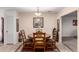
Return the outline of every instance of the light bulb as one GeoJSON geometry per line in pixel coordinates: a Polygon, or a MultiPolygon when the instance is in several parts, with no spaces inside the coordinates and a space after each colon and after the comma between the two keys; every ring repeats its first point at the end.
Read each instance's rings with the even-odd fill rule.
{"type": "Polygon", "coordinates": [[[41,16],[43,14],[41,13],[35,13],[36,16],[41,16]]]}

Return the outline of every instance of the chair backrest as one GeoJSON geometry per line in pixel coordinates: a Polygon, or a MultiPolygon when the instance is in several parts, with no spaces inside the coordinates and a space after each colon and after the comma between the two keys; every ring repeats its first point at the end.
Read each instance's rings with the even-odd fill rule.
{"type": "Polygon", "coordinates": [[[38,33],[33,33],[33,38],[44,38],[45,41],[45,33],[39,32],[40,33],[36,32],[38,33]]]}
{"type": "Polygon", "coordinates": [[[26,41],[26,37],[25,32],[24,30],[21,30],[22,35],[23,43],[26,41]]]}
{"type": "Polygon", "coordinates": [[[46,40],[45,37],[45,33],[33,33],[33,39],[34,37],[33,41],[34,45],[39,45],[40,44],[41,46],[41,43],[45,45],[46,40]]]}
{"type": "Polygon", "coordinates": [[[53,36],[52,37],[54,41],[55,40],[57,39],[57,31],[55,27],[53,30],[53,34],[52,32],[53,36]]]}
{"type": "Polygon", "coordinates": [[[20,29],[20,32],[18,34],[19,38],[18,41],[21,42],[22,42],[22,34],[20,29]]]}
{"type": "Polygon", "coordinates": [[[45,33],[39,32],[35,32],[37,33],[33,33],[33,38],[34,50],[34,52],[36,48],[39,48],[42,49],[40,48],[44,49],[45,52],[46,42],[45,33]]]}
{"type": "Polygon", "coordinates": [[[32,37],[45,37],[45,33],[39,32],[33,33],[34,36],[32,37]]]}

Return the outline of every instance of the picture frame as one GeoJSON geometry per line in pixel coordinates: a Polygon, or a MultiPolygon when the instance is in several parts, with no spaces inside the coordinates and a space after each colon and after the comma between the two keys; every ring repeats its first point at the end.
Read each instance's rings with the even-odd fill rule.
{"type": "Polygon", "coordinates": [[[60,29],[59,31],[60,25],[60,21],[61,20],[57,19],[57,30],[59,33],[60,29]]]}
{"type": "Polygon", "coordinates": [[[77,20],[73,20],[73,26],[77,26],[77,20]]]}
{"type": "Polygon", "coordinates": [[[44,26],[44,18],[42,17],[33,17],[33,28],[43,28],[44,26]]]}
{"type": "Polygon", "coordinates": [[[16,19],[16,32],[19,32],[19,19],[16,19]]]}

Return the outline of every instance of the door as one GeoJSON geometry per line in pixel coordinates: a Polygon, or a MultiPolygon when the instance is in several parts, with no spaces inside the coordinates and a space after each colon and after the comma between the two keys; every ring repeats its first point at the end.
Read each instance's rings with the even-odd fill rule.
{"type": "Polygon", "coordinates": [[[13,29],[14,31],[13,24],[13,16],[7,16],[9,15],[5,16],[6,21],[5,19],[4,24],[4,34],[5,32],[4,37],[5,35],[4,40],[5,44],[10,44],[11,43],[12,45],[13,41],[14,37],[13,39],[13,32],[14,34],[13,29]]]}

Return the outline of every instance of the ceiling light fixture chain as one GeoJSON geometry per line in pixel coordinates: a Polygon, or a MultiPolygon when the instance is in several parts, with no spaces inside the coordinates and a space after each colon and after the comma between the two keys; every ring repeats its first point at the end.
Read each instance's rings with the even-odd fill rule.
{"type": "Polygon", "coordinates": [[[40,16],[41,14],[39,10],[39,7],[37,7],[37,12],[35,14],[36,16],[40,16]]]}
{"type": "Polygon", "coordinates": [[[37,13],[39,13],[39,7],[37,7],[37,13]]]}

